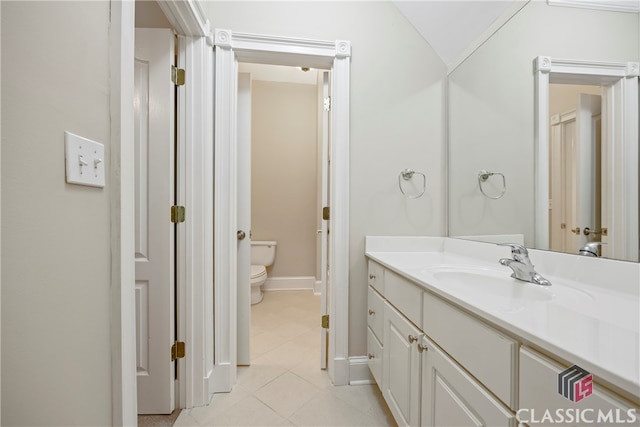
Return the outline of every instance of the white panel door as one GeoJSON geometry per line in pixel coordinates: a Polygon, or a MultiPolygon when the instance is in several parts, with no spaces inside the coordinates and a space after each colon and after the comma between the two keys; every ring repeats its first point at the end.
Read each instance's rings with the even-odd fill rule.
{"type": "Polygon", "coordinates": [[[251,75],[247,73],[238,73],[238,101],[237,121],[238,125],[237,142],[237,201],[238,205],[237,214],[238,235],[237,258],[237,302],[238,306],[237,347],[237,365],[250,365],[250,335],[251,313],[251,287],[250,283],[251,249],[250,243],[251,230],[251,75]]]}
{"type": "Polygon", "coordinates": [[[136,172],[135,177],[135,201],[136,321],[138,412],[142,414],[167,414],[173,411],[175,404],[174,393],[175,363],[171,361],[171,349],[175,336],[174,226],[170,223],[170,208],[174,200],[174,86],[171,81],[171,67],[173,62],[174,38],[172,31],[167,29],[135,29],[135,87],[134,91],[136,172]]]}
{"type": "Polygon", "coordinates": [[[551,128],[551,135],[549,147],[550,153],[550,166],[549,171],[550,175],[549,208],[549,249],[556,251],[566,251],[566,240],[567,224],[564,201],[566,197],[564,192],[565,186],[565,150],[563,134],[564,134],[564,123],[559,122],[559,115],[551,119],[556,121],[551,128]]]}
{"type": "MultiPolygon", "coordinates": [[[[324,100],[329,99],[329,72],[323,72],[322,94],[323,98],[322,131],[321,194],[321,206],[325,207],[329,207],[329,136],[330,134],[329,109],[324,100]]],[[[320,265],[321,273],[321,316],[329,314],[330,289],[328,257],[329,224],[329,220],[321,220],[322,226],[320,233],[321,243],[321,261],[320,265]]],[[[320,359],[321,369],[327,369],[329,328],[321,328],[321,332],[320,343],[321,347],[320,359]]]]}
{"type": "Polygon", "coordinates": [[[596,178],[600,179],[599,148],[598,144],[600,139],[596,132],[600,129],[595,125],[601,112],[601,98],[599,95],[579,94],[576,111],[576,142],[575,149],[576,172],[574,182],[575,195],[574,204],[575,224],[582,230],[574,241],[575,246],[569,249],[568,253],[578,253],[579,249],[588,242],[600,239],[598,234],[595,240],[593,235],[587,236],[583,232],[587,227],[592,231],[600,231],[599,221],[601,208],[599,195],[600,183],[596,183],[596,178]]]}

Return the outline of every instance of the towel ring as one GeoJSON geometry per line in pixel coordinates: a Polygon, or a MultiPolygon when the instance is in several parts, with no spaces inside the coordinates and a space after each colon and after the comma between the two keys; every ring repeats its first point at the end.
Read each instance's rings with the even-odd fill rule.
{"type": "Polygon", "coordinates": [[[424,173],[418,172],[412,169],[405,169],[399,173],[398,178],[398,182],[399,188],[402,194],[411,199],[415,199],[419,198],[423,196],[426,190],[426,176],[424,173]],[[415,174],[422,176],[422,189],[420,193],[414,196],[406,194],[402,186],[402,181],[408,181],[412,179],[415,174]]]}
{"type": "Polygon", "coordinates": [[[481,170],[478,174],[478,183],[481,193],[486,197],[490,199],[496,200],[502,198],[506,191],[506,179],[504,174],[500,173],[489,172],[485,170],[481,170]],[[496,175],[502,177],[502,188],[501,193],[497,196],[491,196],[485,193],[483,187],[483,183],[487,181],[490,177],[496,175]]]}

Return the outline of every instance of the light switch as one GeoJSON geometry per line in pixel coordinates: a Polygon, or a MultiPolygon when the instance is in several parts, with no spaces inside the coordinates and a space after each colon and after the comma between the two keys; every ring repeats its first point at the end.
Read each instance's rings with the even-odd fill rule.
{"type": "Polygon", "coordinates": [[[66,176],[66,183],[99,187],[104,187],[105,183],[104,156],[104,145],[80,136],[65,131],[66,176]]]}

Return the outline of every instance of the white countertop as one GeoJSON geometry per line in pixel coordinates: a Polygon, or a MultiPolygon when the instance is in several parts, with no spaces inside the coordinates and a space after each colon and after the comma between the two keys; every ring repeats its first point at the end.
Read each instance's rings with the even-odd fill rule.
{"type": "Polygon", "coordinates": [[[571,363],[576,364],[592,373],[597,382],[599,378],[635,396],[640,396],[640,264],[600,259],[581,260],[583,257],[530,250],[530,258],[536,266],[536,271],[552,282],[552,286],[546,287],[510,278],[511,270],[498,264],[498,259],[511,257],[509,249],[488,243],[470,242],[446,238],[410,238],[403,243],[402,238],[367,237],[366,256],[432,292],[464,308],[498,327],[571,363]]]}

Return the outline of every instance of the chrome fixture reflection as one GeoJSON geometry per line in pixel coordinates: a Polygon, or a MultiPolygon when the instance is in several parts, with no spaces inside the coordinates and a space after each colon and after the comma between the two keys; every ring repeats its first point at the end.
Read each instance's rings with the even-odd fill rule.
{"type": "Polygon", "coordinates": [[[590,242],[581,247],[579,251],[579,254],[585,256],[596,257],[600,256],[599,253],[599,246],[605,244],[607,244],[603,242],[590,242]]]}
{"type": "Polygon", "coordinates": [[[550,286],[551,282],[536,272],[533,265],[530,260],[527,249],[525,247],[518,244],[510,243],[499,244],[499,246],[507,246],[511,247],[511,252],[512,258],[503,258],[499,260],[499,263],[512,269],[514,273],[510,276],[516,279],[544,286],[550,286]]]}
{"type": "Polygon", "coordinates": [[[506,179],[504,174],[496,172],[489,172],[485,170],[481,170],[478,174],[478,183],[481,193],[486,197],[490,199],[496,200],[502,198],[506,191],[506,179]],[[483,188],[483,183],[487,182],[490,177],[495,175],[502,177],[502,188],[500,194],[496,196],[491,196],[486,193],[483,188]]]}
{"type": "Polygon", "coordinates": [[[402,194],[411,199],[416,199],[421,197],[425,193],[426,187],[426,176],[424,173],[415,171],[415,170],[407,168],[399,173],[398,178],[398,182],[399,188],[402,194]],[[406,181],[410,181],[416,174],[422,177],[422,188],[417,195],[410,195],[405,192],[402,185],[402,180],[406,181]]]}
{"type": "Polygon", "coordinates": [[[588,227],[587,227],[583,230],[583,234],[586,236],[588,236],[592,234],[596,235],[600,235],[607,236],[608,234],[608,228],[604,227],[601,228],[601,230],[592,230],[588,227]]]}

